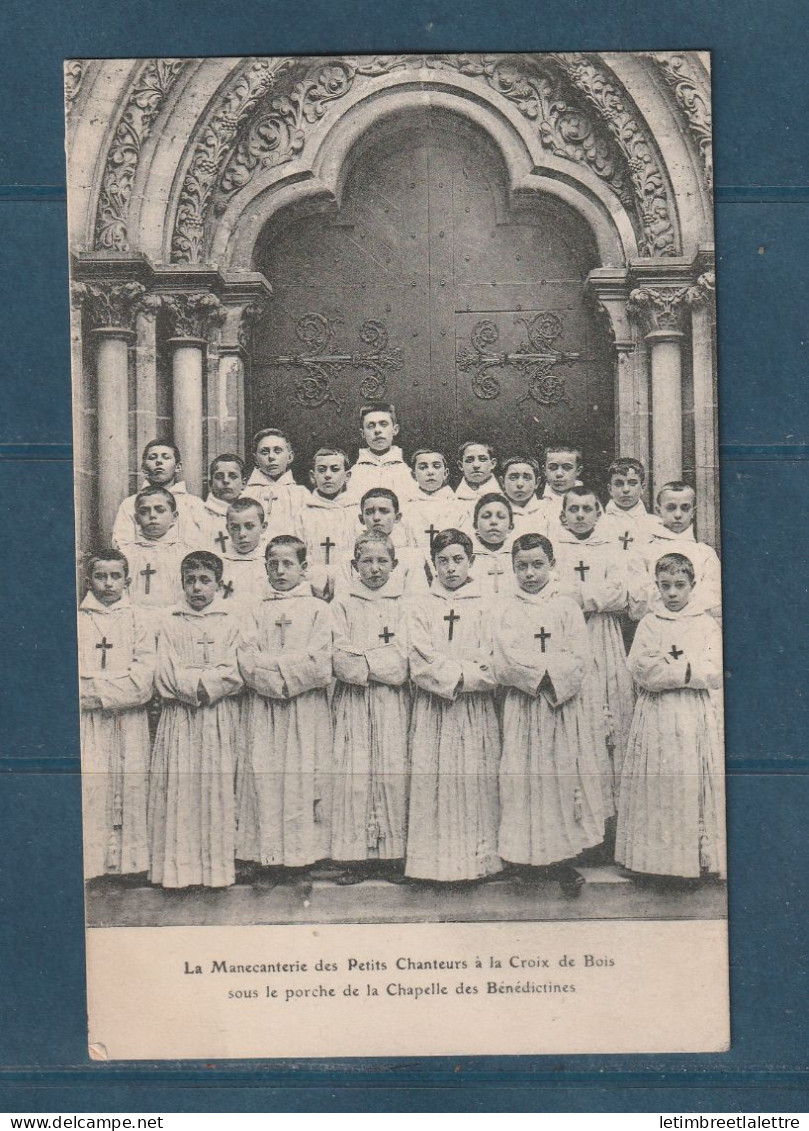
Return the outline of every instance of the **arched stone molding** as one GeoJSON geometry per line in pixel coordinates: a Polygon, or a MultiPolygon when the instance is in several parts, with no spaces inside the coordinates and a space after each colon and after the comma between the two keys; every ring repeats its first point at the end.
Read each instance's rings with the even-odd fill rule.
{"type": "Polygon", "coordinates": [[[495,107],[477,100],[474,90],[414,87],[411,81],[399,77],[392,83],[368,87],[343,108],[340,117],[315,129],[307,144],[307,164],[295,161],[258,173],[233,197],[217,220],[209,257],[224,269],[251,262],[259,234],[273,215],[293,204],[314,209],[339,208],[346,174],[366,140],[400,128],[429,109],[442,110],[482,131],[493,141],[503,159],[509,179],[511,203],[515,207],[535,193],[542,192],[556,197],[579,213],[594,234],[602,263],[617,266],[638,255],[637,237],[622,203],[606,184],[592,172],[567,159],[556,157],[543,149],[519,113],[508,107],[495,107]]]}

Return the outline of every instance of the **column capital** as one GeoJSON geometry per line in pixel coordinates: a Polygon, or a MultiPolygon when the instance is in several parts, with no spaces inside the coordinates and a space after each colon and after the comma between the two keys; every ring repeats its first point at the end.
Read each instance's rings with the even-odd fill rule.
{"type": "Polygon", "coordinates": [[[715,274],[713,269],[700,274],[695,283],[687,289],[686,300],[689,306],[693,308],[712,308],[715,303],[715,274]]]}
{"type": "Polygon", "coordinates": [[[648,337],[654,335],[654,340],[662,340],[666,337],[680,338],[683,330],[683,321],[689,287],[678,283],[661,285],[649,285],[635,288],[630,292],[626,306],[629,315],[636,318],[644,325],[648,337]]]}
{"type": "Polygon", "coordinates": [[[80,282],[73,285],[72,292],[74,301],[88,313],[92,331],[110,336],[118,336],[127,337],[133,333],[135,317],[144,302],[146,288],[140,283],[131,281],[120,283],[94,283],[80,282]]]}
{"type": "Polygon", "coordinates": [[[634,346],[626,305],[630,287],[627,269],[605,268],[598,268],[591,271],[586,280],[585,285],[586,292],[592,297],[598,309],[605,317],[615,348],[620,351],[629,352],[634,346]]]}
{"type": "Polygon", "coordinates": [[[219,298],[211,292],[181,292],[161,293],[159,299],[163,310],[166,314],[172,339],[183,339],[203,343],[207,342],[209,335],[225,321],[225,311],[219,298]]]}

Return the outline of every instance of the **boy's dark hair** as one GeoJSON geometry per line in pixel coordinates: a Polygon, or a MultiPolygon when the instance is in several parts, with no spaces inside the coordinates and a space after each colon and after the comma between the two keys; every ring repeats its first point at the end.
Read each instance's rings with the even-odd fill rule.
{"type": "Polygon", "coordinates": [[[299,538],[293,535],[285,534],[273,537],[268,543],[265,550],[265,563],[269,558],[270,552],[274,547],[289,546],[294,548],[298,560],[301,565],[305,564],[307,559],[307,549],[305,543],[299,538]]]}
{"type": "Polygon", "coordinates": [[[245,464],[243,459],[238,455],[234,453],[223,453],[214,457],[209,466],[209,480],[211,479],[218,464],[223,463],[235,463],[239,468],[244,479],[245,464]]]}
{"type": "Polygon", "coordinates": [[[498,492],[488,492],[478,499],[474,508],[473,525],[476,527],[479,512],[484,506],[494,502],[501,504],[507,509],[513,525],[513,508],[511,503],[506,496],[498,492]]]}
{"type": "Polygon", "coordinates": [[[155,447],[165,447],[171,450],[178,465],[182,463],[181,456],[179,449],[174,442],[157,439],[152,439],[144,446],[141,458],[141,464],[142,466],[149,451],[155,447]]]}
{"type": "Polygon", "coordinates": [[[235,514],[240,514],[254,508],[259,512],[261,522],[265,522],[265,513],[262,504],[252,496],[246,495],[238,498],[228,505],[226,514],[232,511],[235,514]]]}
{"type": "Polygon", "coordinates": [[[594,498],[599,509],[603,511],[603,505],[597,492],[591,487],[585,484],[573,486],[565,491],[562,497],[562,511],[566,510],[568,497],[574,497],[581,498],[591,496],[594,498]]]}
{"type": "Polygon", "coordinates": [[[583,466],[583,452],[580,445],[572,443],[565,439],[552,443],[545,446],[543,450],[543,465],[547,460],[548,454],[552,452],[565,452],[573,454],[577,457],[577,463],[583,466]]]}
{"type": "Polygon", "coordinates": [[[656,492],[655,502],[659,505],[663,493],[668,491],[673,492],[677,492],[686,490],[691,492],[696,500],[696,492],[693,486],[683,481],[671,481],[662,485],[656,492]]]}
{"type": "Polygon", "coordinates": [[[150,485],[137,493],[134,502],[134,507],[136,511],[139,504],[142,499],[157,495],[162,495],[169,503],[173,513],[177,514],[177,503],[175,497],[172,492],[162,486],[150,485]]]}
{"type": "Polygon", "coordinates": [[[626,475],[633,471],[637,473],[642,484],[645,484],[646,474],[643,463],[639,460],[633,457],[617,457],[610,465],[607,471],[607,483],[609,483],[614,475],[626,475]]]}
{"type": "Polygon", "coordinates": [[[364,510],[365,503],[371,498],[376,497],[386,498],[391,501],[396,513],[400,513],[400,506],[398,497],[395,492],[388,488],[380,487],[372,488],[365,492],[360,501],[360,513],[364,510]]]}
{"type": "Polygon", "coordinates": [[[398,424],[395,406],[390,403],[380,403],[378,404],[366,404],[361,407],[359,411],[359,415],[361,426],[364,424],[365,417],[374,413],[380,413],[390,415],[393,424],[398,424]]]}
{"type": "Polygon", "coordinates": [[[693,586],[695,579],[695,571],[693,563],[687,556],[680,553],[669,553],[662,556],[657,562],[655,566],[655,578],[657,579],[661,573],[665,573],[669,574],[681,572],[686,574],[693,586]]]}
{"type": "Polygon", "coordinates": [[[254,436],[252,442],[252,450],[254,454],[261,440],[269,436],[275,436],[283,440],[287,445],[291,453],[292,451],[292,445],[287,435],[282,431],[276,428],[267,428],[258,431],[254,436]]]}
{"type": "Polygon", "coordinates": [[[370,530],[358,535],[354,542],[353,555],[354,560],[356,560],[363,545],[370,543],[380,543],[384,545],[389,552],[392,559],[395,559],[396,553],[392,540],[389,536],[378,530],[370,530]]]}
{"type": "Polygon", "coordinates": [[[536,479],[539,481],[541,474],[541,470],[538,461],[531,456],[523,456],[519,455],[510,457],[500,466],[500,476],[503,480],[509,468],[515,465],[523,464],[529,466],[534,473],[536,479]]]}
{"type": "Polygon", "coordinates": [[[436,448],[422,448],[415,451],[412,456],[410,461],[410,465],[413,470],[415,470],[416,461],[421,456],[433,454],[441,456],[446,469],[447,467],[447,459],[443,452],[436,448]]]}
{"type": "Polygon", "coordinates": [[[316,462],[319,457],[338,456],[342,456],[345,469],[349,470],[349,459],[347,454],[343,449],[328,447],[324,447],[317,450],[312,458],[312,468],[313,470],[316,462]]]}
{"type": "Polygon", "coordinates": [[[219,556],[209,551],[199,550],[188,554],[183,558],[180,568],[181,578],[189,569],[198,568],[210,570],[218,582],[222,581],[223,571],[223,562],[219,556]]]}
{"type": "Polygon", "coordinates": [[[518,553],[535,549],[541,549],[551,563],[555,562],[553,546],[551,542],[546,536],[535,533],[527,533],[515,539],[512,548],[512,561],[518,553]]]}
{"type": "Polygon", "coordinates": [[[125,576],[129,577],[129,563],[127,558],[119,549],[111,548],[100,548],[92,551],[86,558],[86,574],[88,578],[95,566],[99,561],[113,561],[121,563],[124,568],[125,576]]]}
{"type": "Polygon", "coordinates": [[[465,533],[455,528],[448,528],[438,533],[433,540],[431,548],[431,557],[434,564],[439,552],[454,544],[461,545],[471,562],[474,555],[473,541],[465,533]]]}
{"type": "Polygon", "coordinates": [[[480,446],[486,449],[489,456],[493,461],[496,457],[495,447],[490,443],[476,439],[466,441],[459,445],[457,457],[459,464],[463,461],[465,451],[471,446],[480,446]]]}

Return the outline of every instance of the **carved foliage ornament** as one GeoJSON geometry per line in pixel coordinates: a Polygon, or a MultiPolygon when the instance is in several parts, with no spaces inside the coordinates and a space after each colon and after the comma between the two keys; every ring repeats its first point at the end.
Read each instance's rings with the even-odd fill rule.
{"type": "Polygon", "coordinates": [[[637,288],[630,292],[627,302],[628,313],[644,320],[649,332],[664,331],[680,332],[682,328],[682,318],[685,304],[690,288],[686,286],[669,285],[637,288]]]}
{"type": "Polygon", "coordinates": [[[666,82],[673,91],[677,105],[685,116],[697,146],[703,165],[706,186],[710,189],[713,184],[712,141],[712,117],[708,84],[699,66],[683,53],[652,52],[647,55],[656,63],[666,82]]]}
{"type": "Polygon", "coordinates": [[[177,338],[206,339],[211,328],[221,325],[225,320],[226,312],[219,299],[211,293],[179,293],[160,296],[163,308],[166,312],[171,330],[171,336],[177,338]]]}
{"type": "Polygon", "coordinates": [[[296,337],[305,346],[305,352],[289,356],[277,356],[269,360],[278,367],[303,371],[295,380],[295,398],[304,408],[315,409],[331,402],[339,413],[344,405],[335,393],[335,386],[347,369],[357,370],[362,375],[359,388],[363,400],[372,401],[385,399],[387,392],[387,371],[400,371],[403,366],[402,348],[396,347],[388,348],[389,336],[386,328],[380,321],[366,320],[361,326],[359,336],[368,349],[351,353],[343,352],[337,344],[337,326],[343,323],[339,315],[331,318],[316,312],[308,312],[299,319],[295,328],[296,337]]]}
{"type": "Polygon", "coordinates": [[[242,312],[237,335],[238,344],[243,351],[248,352],[251,346],[253,333],[257,322],[265,312],[266,308],[263,303],[251,302],[246,305],[242,312]]]}
{"type": "Polygon", "coordinates": [[[516,400],[520,406],[530,400],[545,406],[568,403],[564,378],[553,372],[558,366],[585,360],[579,352],[562,352],[553,344],[565,333],[562,321],[556,313],[543,311],[532,316],[514,315],[514,324],[522,323],[525,327],[528,341],[524,341],[513,351],[496,352],[492,348],[499,339],[499,329],[494,321],[487,319],[477,322],[471,332],[472,348],[465,346],[460,349],[456,359],[459,370],[470,373],[473,393],[481,400],[495,399],[501,392],[500,378],[503,370],[516,369],[526,382],[526,392],[516,400]]]}
{"type": "Polygon", "coordinates": [[[96,218],[95,245],[96,249],[129,250],[127,225],[130,199],[141,150],[167,95],[184,65],[184,59],[151,59],[146,61],[138,72],[125,107],[118,122],[109,151],[102,181],[96,218]]]}
{"type": "Polygon", "coordinates": [[[199,263],[204,251],[204,227],[212,205],[220,214],[232,196],[247,184],[257,171],[290,162],[304,150],[308,128],[325,116],[331,105],[350,92],[356,83],[398,70],[450,70],[481,81],[514,105],[535,127],[540,144],[552,153],[585,165],[612,187],[635,221],[642,255],[676,255],[675,236],[665,181],[644,128],[615,82],[586,56],[559,54],[545,58],[491,55],[451,55],[346,57],[312,62],[287,59],[250,61],[234,82],[200,134],[181,191],[172,243],[172,262],[199,263]]]}
{"type": "Polygon", "coordinates": [[[84,60],[70,60],[65,63],[64,74],[64,93],[65,105],[68,112],[72,109],[72,106],[79,92],[84,75],[86,65],[84,60]]]}
{"type": "Polygon", "coordinates": [[[118,330],[129,333],[132,329],[135,316],[145,297],[145,286],[134,281],[120,284],[95,285],[86,283],[75,283],[72,289],[74,301],[86,310],[93,330],[118,330]]]}

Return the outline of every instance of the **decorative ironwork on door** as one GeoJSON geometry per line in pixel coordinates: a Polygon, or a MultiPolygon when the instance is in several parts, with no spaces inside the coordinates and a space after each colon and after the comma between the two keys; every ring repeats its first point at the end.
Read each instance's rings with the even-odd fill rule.
{"type": "Polygon", "coordinates": [[[337,342],[338,336],[337,327],[344,323],[339,315],[329,317],[319,312],[308,312],[300,317],[295,327],[296,337],[307,347],[307,352],[288,356],[276,356],[268,359],[273,365],[302,371],[295,381],[295,398],[304,408],[315,409],[327,403],[334,404],[337,412],[341,412],[344,403],[337,394],[336,389],[347,370],[355,370],[361,377],[359,389],[363,399],[373,401],[386,399],[388,373],[403,369],[402,347],[389,347],[389,335],[384,323],[373,319],[364,321],[360,327],[359,338],[369,348],[365,351],[343,352],[337,342]]]}
{"type": "Polygon", "coordinates": [[[564,334],[564,326],[559,316],[551,311],[541,311],[533,315],[514,314],[514,325],[522,323],[525,327],[527,337],[512,351],[495,352],[492,348],[499,339],[501,331],[492,319],[484,319],[477,322],[470,333],[472,348],[464,345],[458,352],[456,361],[460,371],[470,373],[472,390],[477,397],[483,400],[492,400],[501,394],[501,370],[517,370],[526,382],[526,391],[516,400],[519,405],[531,400],[545,406],[552,406],[562,402],[569,403],[565,388],[565,378],[553,372],[558,366],[590,360],[577,351],[558,350],[554,344],[564,334]]]}

